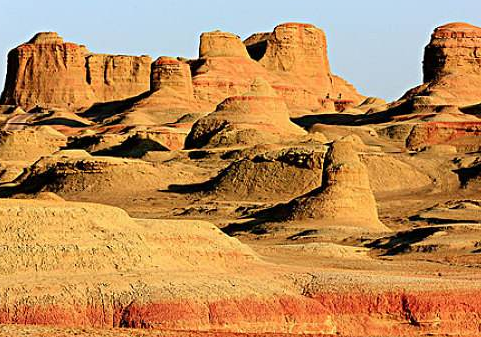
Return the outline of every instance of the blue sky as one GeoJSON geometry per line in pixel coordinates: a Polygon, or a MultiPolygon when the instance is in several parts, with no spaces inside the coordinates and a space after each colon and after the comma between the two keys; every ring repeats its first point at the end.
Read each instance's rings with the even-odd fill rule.
{"type": "Polygon", "coordinates": [[[293,21],[313,23],[327,32],[328,50],[332,70],[352,83],[365,95],[394,99],[400,96],[409,88],[422,81],[421,65],[423,50],[434,27],[452,21],[465,21],[481,27],[481,0],[407,0],[399,1],[377,0],[350,1],[336,0],[325,1],[321,0],[240,0],[232,1],[210,0],[199,1],[189,0],[83,0],[79,1],[59,0],[0,0],[0,77],[3,85],[8,50],[31,38],[37,31],[56,31],[68,41],[84,44],[93,52],[114,53],[138,55],[145,54],[155,57],[163,55],[193,57],[197,55],[199,36],[201,32],[219,29],[235,33],[244,38],[255,32],[270,31],[279,23],[293,21]]]}

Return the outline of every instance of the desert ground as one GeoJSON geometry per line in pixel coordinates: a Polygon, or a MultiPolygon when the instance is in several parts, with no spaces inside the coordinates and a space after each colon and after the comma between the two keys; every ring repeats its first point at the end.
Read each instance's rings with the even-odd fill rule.
{"type": "Polygon", "coordinates": [[[242,41],[236,34],[216,31],[201,34],[198,59],[94,54],[83,45],[65,41],[57,32],[42,32],[10,51],[4,90],[0,99],[0,336],[196,337],[239,336],[474,336],[481,332],[481,29],[466,23],[449,23],[435,29],[424,51],[423,82],[393,103],[361,94],[348,82],[330,71],[325,32],[307,23],[282,23],[269,32],[257,33],[242,41]]]}

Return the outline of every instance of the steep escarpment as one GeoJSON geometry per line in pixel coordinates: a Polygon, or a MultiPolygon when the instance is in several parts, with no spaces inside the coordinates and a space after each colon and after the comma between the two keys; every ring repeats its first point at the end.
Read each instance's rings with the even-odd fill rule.
{"type": "Polygon", "coordinates": [[[479,52],[481,45],[481,28],[465,23],[460,23],[450,23],[439,27],[434,30],[429,43],[425,48],[423,66],[424,84],[409,91],[405,97],[409,98],[415,96],[430,96],[439,100],[444,104],[453,104],[459,106],[464,106],[481,102],[479,88],[481,84],[481,53],[479,52]]]}
{"type": "Polygon", "coordinates": [[[241,94],[247,90],[250,83],[257,77],[264,77],[285,101],[292,113],[301,114],[310,111],[330,109],[335,110],[335,101],[345,101],[349,104],[359,104],[363,97],[349,84],[330,72],[327,50],[326,38],[324,32],[313,25],[293,23],[286,23],[276,27],[272,33],[257,33],[245,40],[243,45],[238,37],[233,34],[218,31],[202,34],[199,49],[199,59],[192,62],[194,91],[196,98],[216,105],[229,96],[241,94]]]}
{"type": "Polygon", "coordinates": [[[322,110],[328,107],[332,107],[336,101],[346,100],[353,104],[359,104],[363,97],[348,83],[331,73],[327,53],[327,46],[326,37],[323,31],[311,24],[293,23],[287,23],[276,26],[272,33],[256,34],[244,41],[251,56],[268,70],[281,78],[280,82],[273,84],[274,88],[284,97],[289,105],[296,109],[308,108],[322,110]]]}
{"type": "Polygon", "coordinates": [[[151,58],[144,56],[140,57],[105,55],[92,54],[84,46],[64,41],[57,33],[50,32],[36,34],[30,41],[19,46],[11,51],[8,56],[8,66],[5,87],[0,100],[0,104],[18,105],[27,110],[37,107],[78,109],[88,107],[94,103],[125,99],[139,94],[148,90],[150,81],[150,68],[151,58]]]}

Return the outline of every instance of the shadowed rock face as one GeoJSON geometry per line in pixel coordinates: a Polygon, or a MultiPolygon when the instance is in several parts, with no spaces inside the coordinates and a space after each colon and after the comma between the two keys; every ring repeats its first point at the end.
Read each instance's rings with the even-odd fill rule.
{"type": "Polygon", "coordinates": [[[299,75],[314,76],[321,76],[327,79],[330,75],[329,64],[327,54],[327,44],[324,32],[318,28],[310,24],[286,23],[275,27],[273,33],[269,34],[265,40],[265,53],[258,61],[269,70],[273,71],[292,72],[299,75]]]}
{"type": "Polygon", "coordinates": [[[326,225],[334,225],[358,227],[373,231],[387,231],[388,229],[379,221],[376,202],[370,186],[367,167],[362,163],[351,142],[342,139],[333,143],[327,154],[321,187],[301,197],[295,199],[288,205],[289,213],[287,217],[290,220],[310,220],[325,221],[326,225]]]}
{"type": "Polygon", "coordinates": [[[430,96],[440,104],[450,104],[460,106],[475,104],[481,101],[481,52],[481,28],[465,23],[451,23],[439,27],[434,30],[430,42],[425,49],[423,66],[424,84],[408,91],[403,98],[411,99],[416,96],[430,96]]]}
{"type": "Polygon", "coordinates": [[[49,32],[38,34],[28,42],[12,50],[8,56],[7,76],[4,91],[0,100],[0,104],[19,105],[28,110],[38,106],[76,109],[89,106],[97,102],[103,102],[124,99],[149,90],[151,57],[136,57],[92,54],[83,46],[72,43],[66,42],[56,33],[49,32]]]}
{"type": "Polygon", "coordinates": [[[423,68],[424,74],[424,82],[430,82],[442,76],[453,74],[466,74],[481,75],[481,38],[481,28],[465,23],[451,23],[436,28],[432,34],[430,43],[426,46],[425,51],[423,68]]]}

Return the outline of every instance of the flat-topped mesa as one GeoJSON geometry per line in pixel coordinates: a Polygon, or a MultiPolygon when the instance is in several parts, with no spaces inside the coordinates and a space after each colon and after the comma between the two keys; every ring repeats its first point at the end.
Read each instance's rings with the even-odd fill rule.
{"type": "Polygon", "coordinates": [[[87,50],[83,47],[72,43],[66,43],[55,33],[39,33],[27,43],[23,44],[9,52],[8,56],[7,75],[4,90],[0,100],[0,104],[6,104],[19,105],[27,111],[38,105],[45,107],[74,105],[75,106],[90,105],[95,99],[94,94],[85,79],[85,59],[87,50]]]}
{"type": "Polygon", "coordinates": [[[448,74],[470,74],[481,75],[481,28],[465,23],[451,23],[436,28],[432,34],[430,43],[426,46],[423,65],[424,81],[426,83],[448,74]]]}
{"type": "Polygon", "coordinates": [[[152,63],[151,70],[151,84],[150,88],[152,92],[163,89],[168,88],[174,91],[180,96],[182,96],[187,99],[193,99],[193,92],[192,79],[190,67],[188,64],[171,57],[160,57],[152,63]]]}
{"type": "Polygon", "coordinates": [[[63,44],[64,42],[63,38],[58,35],[58,33],[54,32],[38,32],[32,39],[27,42],[30,44],[63,44]]]}
{"type": "MultiPolygon", "coordinates": [[[[424,99],[429,98],[435,101],[437,105],[448,105],[465,106],[478,104],[481,100],[481,28],[465,23],[449,23],[435,29],[428,44],[425,48],[423,63],[423,84],[408,91],[399,102],[415,103],[420,98],[424,99]]],[[[415,107],[412,112],[417,112],[415,107]]],[[[436,112],[434,108],[431,112],[436,112]]]]}
{"type": "Polygon", "coordinates": [[[30,41],[19,46],[9,52],[8,57],[7,75],[4,90],[0,99],[0,104],[19,105],[27,111],[37,106],[48,108],[66,108],[72,110],[77,110],[91,106],[93,103],[119,100],[138,95],[149,90],[150,82],[150,69],[151,59],[145,56],[141,57],[106,55],[91,54],[85,46],[63,41],[57,33],[50,32],[36,34],[30,41]]]}
{"type": "Polygon", "coordinates": [[[259,62],[271,75],[281,78],[272,82],[274,88],[283,96],[290,108],[293,115],[304,114],[310,111],[334,110],[335,106],[333,102],[335,98],[340,97],[355,104],[361,102],[364,97],[358,93],[353,86],[341,78],[331,73],[328,58],[326,37],[323,31],[311,24],[295,23],[284,23],[275,27],[273,33],[256,33],[247,38],[244,42],[251,57],[259,62]],[[326,105],[324,101],[331,103],[326,105]]]}
{"type": "Polygon", "coordinates": [[[330,72],[327,54],[327,46],[326,37],[323,31],[311,24],[293,23],[284,23],[275,27],[273,33],[256,34],[245,41],[248,50],[252,57],[260,62],[263,66],[272,71],[292,72],[299,75],[314,76],[328,76],[330,72]]]}
{"type": "Polygon", "coordinates": [[[199,53],[199,58],[216,57],[242,57],[249,58],[249,55],[247,51],[245,46],[239,36],[231,33],[219,31],[208,32],[202,33],[200,38],[199,53]]]}

